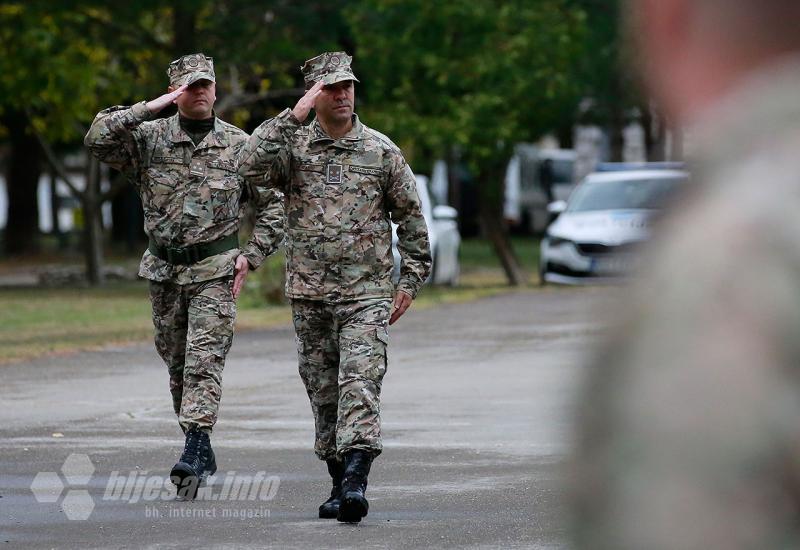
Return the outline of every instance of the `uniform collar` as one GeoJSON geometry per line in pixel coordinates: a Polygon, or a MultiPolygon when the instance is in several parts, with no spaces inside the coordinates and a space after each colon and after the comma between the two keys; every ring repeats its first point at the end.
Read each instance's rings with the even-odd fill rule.
{"type": "MultiPolygon", "coordinates": [[[[228,147],[230,143],[222,124],[221,120],[216,116],[215,112],[211,111],[214,118],[214,124],[213,128],[196,147],[196,149],[219,147],[223,148],[228,147]]],[[[180,143],[187,142],[194,145],[189,135],[180,127],[179,114],[177,113],[168,119],[167,138],[174,143],[180,143]]]]}
{"type": "Polygon", "coordinates": [[[348,133],[336,140],[327,135],[316,117],[312,122],[310,128],[311,143],[324,141],[337,142],[342,145],[355,145],[355,143],[363,139],[364,127],[356,113],[352,115],[353,124],[351,129],[348,133]]]}

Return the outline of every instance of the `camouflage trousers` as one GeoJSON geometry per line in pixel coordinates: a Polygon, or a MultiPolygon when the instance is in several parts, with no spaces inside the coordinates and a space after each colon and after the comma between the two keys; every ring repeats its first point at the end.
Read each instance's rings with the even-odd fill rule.
{"type": "Polygon", "coordinates": [[[382,450],[380,427],[380,394],[382,381],[387,367],[388,322],[392,300],[380,298],[334,304],[313,300],[292,300],[293,319],[299,356],[299,371],[310,400],[315,422],[315,452],[321,460],[342,456],[347,450],[360,449],[377,456],[382,450]]]}
{"type": "Polygon", "coordinates": [[[210,431],[216,422],[221,395],[221,378],[226,356],[232,344],[236,307],[232,292],[233,277],[225,277],[184,285],[168,282],[150,281],[150,294],[155,332],[155,348],[168,367],[170,388],[174,410],[184,431],[194,427],[210,431]]]}

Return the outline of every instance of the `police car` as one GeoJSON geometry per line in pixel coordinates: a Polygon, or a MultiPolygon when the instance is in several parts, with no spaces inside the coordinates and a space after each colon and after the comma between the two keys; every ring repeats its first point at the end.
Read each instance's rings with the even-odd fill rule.
{"type": "Polygon", "coordinates": [[[668,169],[630,169],[592,173],[577,186],[567,201],[557,201],[549,206],[549,210],[558,216],[548,228],[540,246],[540,278],[543,283],[579,284],[604,282],[618,279],[627,275],[634,269],[638,257],[637,250],[650,236],[653,218],[673,193],[688,180],[688,174],[684,170],[668,169]]]}

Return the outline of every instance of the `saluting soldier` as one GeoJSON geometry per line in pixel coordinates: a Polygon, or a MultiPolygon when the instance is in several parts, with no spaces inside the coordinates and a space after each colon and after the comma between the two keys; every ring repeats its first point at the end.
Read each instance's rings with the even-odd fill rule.
{"type": "Polygon", "coordinates": [[[173,481],[186,496],[194,496],[198,484],[217,469],[210,439],[220,403],[222,370],[232,342],[236,309],[235,301],[249,270],[257,268],[278,246],[281,236],[282,211],[273,191],[264,188],[247,190],[245,180],[238,174],[240,154],[249,136],[242,130],[217,118],[213,110],[216,94],[213,59],[199,53],[181,57],[168,65],[169,92],[153,100],[128,107],[118,106],[103,110],[96,117],[85,139],[85,144],[98,159],[126,173],[141,196],[149,245],[140,263],[139,275],[149,280],[156,348],[168,368],[173,407],[185,436],[185,449],[170,473],[173,481]],[[238,235],[244,194],[252,196],[258,215],[250,241],[240,249],[238,235]],[[179,111],[169,118],[153,119],[157,113],[174,102],[179,111]]]}
{"type": "Polygon", "coordinates": [[[369,511],[365,493],[371,462],[382,450],[380,427],[380,389],[387,365],[388,327],[406,311],[430,272],[431,258],[427,228],[421,209],[415,179],[399,148],[382,134],[364,125],[354,112],[356,78],[351,69],[351,57],[342,52],[327,52],[307,61],[302,68],[307,92],[292,110],[288,109],[259,126],[248,142],[240,171],[258,186],[278,189],[285,194],[287,265],[286,292],[291,301],[299,356],[299,370],[309,396],[316,426],[315,453],[326,463],[334,485],[329,499],[319,508],[319,516],[357,523],[369,511]],[[398,247],[402,259],[399,283],[392,284],[391,222],[397,223],[398,247]],[[302,125],[313,106],[317,117],[307,126],[302,125]]]}

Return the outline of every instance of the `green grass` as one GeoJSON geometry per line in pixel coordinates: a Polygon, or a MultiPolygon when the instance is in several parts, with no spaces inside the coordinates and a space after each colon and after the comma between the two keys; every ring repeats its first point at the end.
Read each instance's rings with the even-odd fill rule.
{"type": "Polygon", "coordinates": [[[89,348],[107,344],[140,340],[152,334],[149,303],[146,283],[116,283],[100,289],[0,289],[0,302],[4,305],[0,310],[0,361],[10,361],[29,358],[49,353],[55,353],[89,348]]]}
{"type": "MultiPolygon", "coordinates": [[[[507,288],[507,280],[491,245],[486,239],[467,239],[462,242],[461,255],[461,263],[462,275],[461,286],[471,286],[484,287],[499,286],[507,288]]],[[[538,284],[539,239],[532,237],[512,237],[512,244],[515,254],[521,266],[528,278],[528,286],[534,286],[538,284]]]]}
{"type": "MultiPolygon", "coordinates": [[[[143,281],[109,283],[102,288],[0,289],[0,363],[29,359],[48,354],[55,354],[97,348],[106,345],[141,341],[152,339],[152,325],[147,283],[143,281]]],[[[478,239],[463,241],[461,253],[462,270],[460,286],[454,288],[425,286],[414,303],[414,308],[426,308],[445,303],[463,302],[510,291],[505,278],[488,242],[478,239]]],[[[237,329],[242,330],[265,328],[288,324],[291,320],[290,309],[285,303],[272,304],[282,293],[282,285],[277,281],[282,268],[282,257],[276,256],[248,279],[248,284],[240,297],[237,319],[237,329]]],[[[529,278],[529,287],[535,285],[539,246],[533,238],[515,238],[512,244],[529,278]]],[[[0,264],[0,271],[10,266],[0,264]]]]}
{"type": "MultiPolygon", "coordinates": [[[[153,331],[147,283],[140,281],[127,283],[111,283],[102,288],[0,289],[0,346],[0,363],[28,359],[44,355],[91,349],[111,344],[119,344],[152,339],[153,331]]],[[[236,324],[241,329],[264,328],[288,323],[290,319],[288,306],[245,307],[240,308],[236,324]]]]}

